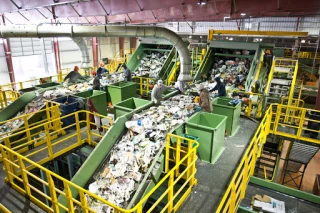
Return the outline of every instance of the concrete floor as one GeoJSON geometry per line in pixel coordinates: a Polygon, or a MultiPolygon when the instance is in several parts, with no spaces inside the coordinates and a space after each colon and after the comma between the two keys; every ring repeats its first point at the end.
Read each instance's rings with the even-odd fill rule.
{"type": "Polygon", "coordinates": [[[178,212],[185,213],[211,213],[216,210],[233,175],[246,149],[246,147],[249,143],[258,126],[258,124],[247,118],[240,118],[240,127],[237,133],[232,137],[225,138],[225,150],[215,164],[211,164],[200,161],[197,162],[197,172],[196,177],[198,180],[198,184],[194,188],[190,195],[181,207],[178,212]]]}

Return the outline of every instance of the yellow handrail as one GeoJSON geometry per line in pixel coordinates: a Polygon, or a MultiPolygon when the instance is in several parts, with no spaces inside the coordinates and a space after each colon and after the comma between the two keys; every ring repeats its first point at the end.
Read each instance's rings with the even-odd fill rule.
{"type": "Polygon", "coordinates": [[[4,109],[6,107],[18,98],[20,97],[20,93],[16,91],[8,90],[4,91],[0,91],[0,110],[4,109]]]}
{"type": "Polygon", "coordinates": [[[138,83],[137,91],[139,91],[140,96],[148,96],[149,91],[152,91],[152,89],[151,87],[155,85],[155,79],[153,78],[146,77],[140,76],[136,76],[134,79],[134,81],[138,83]]]}
{"type": "Polygon", "coordinates": [[[312,122],[320,124],[320,120],[311,119],[306,117],[307,110],[311,113],[320,115],[320,111],[315,110],[311,110],[304,108],[279,104],[271,104],[267,111],[249,145],[224,195],[220,203],[216,212],[218,213],[225,212],[235,212],[240,202],[244,197],[246,188],[249,178],[253,175],[256,162],[256,159],[260,157],[262,150],[268,134],[273,134],[295,139],[297,140],[315,144],[320,144],[320,140],[308,137],[302,134],[305,131],[320,133],[320,130],[313,130],[304,126],[304,122],[312,122]],[[283,113],[287,111],[293,111],[296,112],[290,115],[283,113]],[[293,133],[288,133],[287,129],[294,129],[293,133]],[[287,127],[286,130],[277,128],[283,126],[287,127]],[[286,119],[286,117],[293,118],[291,119],[286,119]],[[293,119],[295,123],[291,123],[293,119]]]}
{"type": "MultiPolygon", "coordinates": [[[[316,58],[318,61],[320,58],[320,54],[316,52],[298,52],[297,57],[295,58],[302,59],[312,59],[316,58]]],[[[284,57],[288,58],[292,58],[292,53],[293,53],[291,49],[286,49],[285,52],[284,57]]]]}
{"type": "Polygon", "coordinates": [[[11,213],[11,211],[10,211],[4,206],[0,203],[0,212],[3,213],[11,213]]]}
{"type": "MultiPolygon", "coordinates": [[[[0,144],[0,150],[3,156],[6,175],[6,181],[16,190],[22,194],[28,196],[30,200],[43,209],[48,212],[73,211],[75,206],[79,206],[83,212],[95,212],[89,207],[88,199],[94,199],[103,204],[108,206],[113,209],[113,212],[122,213],[129,213],[134,212],[141,213],[145,202],[162,184],[168,183],[167,189],[147,212],[152,212],[162,200],[166,198],[167,205],[163,208],[163,211],[176,212],[179,207],[191,192],[192,187],[198,182],[195,177],[196,169],[196,150],[200,143],[193,140],[171,134],[168,134],[166,140],[166,148],[165,171],[167,173],[157,184],[136,206],[131,209],[123,209],[80,187],[70,181],[41,166],[40,163],[36,163],[5,146],[0,144]],[[42,185],[46,186],[50,192],[50,196],[29,184],[31,177],[33,182],[37,182],[42,185]],[[29,171],[30,168],[36,168],[45,173],[47,178],[46,182],[29,171]],[[62,196],[66,198],[67,202],[67,207],[58,202],[57,196],[62,196]],[[73,198],[70,189],[72,188],[79,191],[79,199],[73,198]],[[64,189],[62,192],[53,180],[54,179],[58,180],[63,183],[64,189]],[[37,195],[43,197],[53,204],[49,206],[43,201],[39,199],[37,195]],[[184,184],[176,191],[176,185],[184,179],[184,184]],[[173,160],[176,164],[171,169],[169,162],[173,160]],[[186,146],[183,146],[183,142],[186,142],[186,146]],[[27,163],[30,166],[26,167],[27,163]],[[177,195],[182,194],[182,196],[177,195]]],[[[77,145],[81,145],[84,141],[81,137],[81,141],[78,140],[77,145]]],[[[58,153],[53,154],[49,152],[50,157],[56,157],[58,153]]],[[[77,123],[77,132],[80,131],[79,123],[77,123]]]]}

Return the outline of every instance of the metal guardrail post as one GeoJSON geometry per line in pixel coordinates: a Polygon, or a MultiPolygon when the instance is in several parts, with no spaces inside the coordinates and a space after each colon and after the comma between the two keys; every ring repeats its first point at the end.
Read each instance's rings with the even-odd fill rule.
{"type": "Polygon", "coordinates": [[[18,156],[17,155],[18,159],[18,160],[20,168],[21,175],[23,182],[24,189],[27,196],[30,197],[31,193],[31,190],[30,189],[28,177],[26,172],[26,168],[24,164],[22,159],[18,156]]]}
{"type": "MultiPolygon", "coordinates": [[[[75,115],[76,129],[77,133],[78,143],[81,144],[81,132],[79,120],[79,113],[78,111],[75,115]]],[[[89,127],[90,129],[90,126],[89,127]]]]}
{"type": "Polygon", "coordinates": [[[92,145],[92,138],[90,124],[90,114],[88,113],[86,113],[86,123],[87,129],[88,143],[90,145],[92,145]]]}

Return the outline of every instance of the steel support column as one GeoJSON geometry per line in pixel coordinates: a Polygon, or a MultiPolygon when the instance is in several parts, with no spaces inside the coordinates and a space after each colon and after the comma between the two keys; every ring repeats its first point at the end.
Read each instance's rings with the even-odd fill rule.
{"type": "Polygon", "coordinates": [[[61,69],[60,54],[58,39],[57,38],[53,38],[54,50],[55,59],[57,72],[58,74],[61,69]]]}
{"type": "Polygon", "coordinates": [[[120,57],[124,57],[124,37],[119,37],[119,47],[120,57]]]}
{"type": "MultiPolygon", "coordinates": [[[[8,70],[9,75],[10,79],[11,82],[15,82],[15,77],[14,72],[12,59],[12,55],[10,46],[10,42],[9,39],[3,39],[4,52],[5,52],[6,59],[8,70]]],[[[5,26],[5,18],[3,14],[2,16],[2,21],[5,26]]]]}
{"type": "Polygon", "coordinates": [[[94,67],[98,67],[98,60],[99,62],[98,57],[98,41],[97,37],[93,37],[92,39],[92,43],[93,59],[93,65],[94,67]]]}
{"type": "Polygon", "coordinates": [[[130,37],[130,49],[136,49],[137,38],[135,37],[130,37]]]}

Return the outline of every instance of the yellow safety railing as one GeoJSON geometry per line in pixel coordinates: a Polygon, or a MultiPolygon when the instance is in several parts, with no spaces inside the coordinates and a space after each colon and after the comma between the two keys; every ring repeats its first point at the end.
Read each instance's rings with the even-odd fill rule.
{"type": "Polygon", "coordinates": [[[311,132],[320,133],[320,131],[318,130],[311,129],[306,126],[306,122],[312,122],[318,125],[320,124],[320,111],[298,107],[278,104],[271,104],[267,111],[249,145],[223,197],[217,209],[217,213],[227,212],[234,213],[236,210],[240,202],[244,197],[249,178],[253,175],[256,162],[256,159],[260,157],[262,150],[268,134],[273,134],[295,139],[298,140],[315,144],[320,144],[320,140],[313,138],[306,134],[306,131],[311,132]],[[295,112],[290,114],[286,114],[289,111],[295,112]],[[316,120],[311,116],[315,116],[319,119],[316,120]]]}
{"type": "MultiPolygon", "coordinates": [[[[1,139],[4,143],[5,147],[9,149],[13,152],[21,154],[26,152],[25,157],[35,159],[36,163],[43,164],[73,149],[84,143],[88,143],[90,145],[96,145],[96,143],[93,139],[93,136],[97,137],[99,140],[103,137],[96,131],[91,130],[92,125],[96,125],[94,121],[90,120],[90,115],[97,116],[102,119],[104,118],[109,120],[108,124],[101,125],[102,132],[106,132],[112,124],[112,118],[87,111],[78,111],[73,113],[38,124],[7,136],[3,136],[1,139]],[[74,119],[75,123],[62,127],[62,124],[65,119],[74,119]],[[71,128],[75,129],[74,133],[66,135],[66,130],[70,130],[71,128]],[[70,143],[70,139],[75,138],[75,143],[70,143]],[[56,125],[60,125],[60,128],[52,128],[56,125]],[[21,139],[16,140],[17,136],[21,139]],[[42,153],[43,158],[39,157],[42,153]],[[41,130],[42,134],[38,134],[41,130]],[[82,134],[86,134],[85,138],[82,134]]],[[[2,160],[5,159],[6,154],[2,153],[2,160]]],[[[25,168],[29,170],[36,167],[32,166],[25,168]]],[[[15,159],[14,157],[9,159],[15,159]]]]}
{"type": "Polygon", "coordinates": [[[10,211],[4,206],[0,203],[0,212],[3,213],[11,213],[11,211],[10,211]]]}
{"type": "MultiPolygon", "coordinates": [[[[231,212],[232,213],[236,211],[237,207],[242,199],[244,198],[247,185],[250,178],[254,173],[256,161],[256,159],[260,157],[263,145],[266,141],[270,126],[271,118],[270,116],[265,116],[262,120],[246,151],[242,158],[238,167],[218,207],[216,212],[219,213],[231,212]]],[[[265,114],[270,114],[271,109],[269,108],[265,114]]]]}
{"type": "MultiPolygon", "coordinates": [[[[301,59],[312,59],[316,58],[318,61],[320,58],[320,53],[314,52],[298,52],[298,53],[296,58],[301,59]]],[[[292,55],[293,53],[291,49],[286,49],[285,52],[284,57],[288,58],[292,58],[292,55]]]]}
{"type": "Polygon", "coordinates": [[[177,73],[177,72],[180,68],[180,63],[179,61],[177,62],[176,63],[172,71],[168,77],[167,84],[167,86],[169,86],[176,81],[177,73]]]}
{"type": "MultiPolygon", "coordinates": [[[[56,119],[60,118],[60,114],[59,108],[60,104],[55,102],[47,101],[44,107],[38,111],[27,114],[22,115],[2,122],[0,122],[0,126],[9,125],[16,126],[16,128],[9,129],[0,133],[0,142],[5,144],[9,148],[10,148],[19,153],[23,153],[30,150],[32,146],[32,148],[40,146],[45,143],[45,140],[41,140],[41,137],[38,135],[45,129],[38,126],[43,125],[47,122],[52,122],[48,126],[48,131],[52,131],[61,129],[61,122],[56,119]],[[34,138],[37,138],[35,143],[30,146],[25,144],[26,141],[30,141],[34,138]],[[30,123],[29,119],[35,116],[40,117],[38,121],[30,123]]],[[[51,139],[55,139],[58,135],[52,135],[51,139]]],[[[64,134],[64,132],[60,130],[60,134],[64,134]]],[[[0,156],[0,161],[2,161],[1,154],[0,156]]]]}
{"type": "Polygon", "coordinates": [[[259,61],[258,68],[256,74],[254,78],[254,81],[257,81],[259,78],[260,73],[262,66],[263,68],[264,61],[264,57],[265,53],[266,52],[262,51],[259,61]]]}
{"type": "Polygon", "coordinates": [[[134,79],[135,83],[136,81],[138,85],[137,90],[141,96],[143,96],[147,97],[150,90],[151,92],[155,84],[155,80],[156,79],[147,77],[139,76],[141,77],[137,76],[134,79]]]}
{"type": "Polygon", "coordinates": [[[276,73],[275,68],[287,68],[292,69],[293,73],[292,81],[289,96],[291,98],[293,98],[294,91],[295,87],[296,79],[298,71],[298,61],[296,60],[286,59],[282,58],[278,58],[273,61],[271,69],[268,77],[268,81],[265,90],[265,94],[268,94],[271,84],[271,82],[274,76],[274,73],[276,73]]]}
{"type": "MultiPolygon", "coordinates": [[[[170,134],[168,134],[166,140],[166,151],[165,170],[166,174],[147,195],[144,196],[136,206],[131,209],[123,209],[84,189],[49,170],[37,163],[3,145],[0,145],[0,150],[4,158],[4,164],[6,175],[5,181],[9,183],[15,190],[26,196],[33,202],[47,212],[53,212],[58,213],[62,211],[74,212],[74,207],[79,206],[83,213],[96,212],[90,208],[89,200],[95,199],[97,201],[112,208],[112,211],[116,213],[142,213],[143,206],[147,200],[159,187],[163,186],[167,188],[153,205],[149,209],[143,212],[152,212],[158,205],[161,201],[165,201],[166,205],[163,208],[162,212],[176,212],[179,207],[191,192],[192,188],[197,182],[195,177],[196,169],[196,159],[197,161],[196,151],[199,143],[193,140],[170,134]],[[50,196],[30,184],[32,178],[33,183],[37,183],[43,185],[49,189],[50,196]],[[47,180],[43,180],[30,171],[30,168],[36,168],[46,174],[47,180]],[[66,207],[57,201],[59,196],[65,197],[67,201],[66,207]],[[71,189],[79,191],[79,198],[73,198],[71,189]],[[49,201],[51,205],[47,205],[46,202],[38,197],[43,197],[49,201]],[[57,182],[62,183],[64,189],[59,188],[57,182]],[[183,179],[183,185],[179,184],[183,179]],[[170,164],[171,161],[176,164],[170,164]]],[[[84,143],[84,138],[81,137],[80,123],[76,123],[77,132],[75,134],[79,136],[77,143],[67,148],[69,150],[84,143]]],[[[62,153],[50,153],[48,158],[52,159],[62,153]]],[[[90,140],[88,137],[86,140],[90,140]]]]}
{"type": "Polygon", "coordinates": [[[5,90],[7,91],[0,91],[0,110],[4,109],[6,107],[18,98],[19,98],[20,94],[19,92],[10,90],[5,90]]]}
{"type": "Polygon", "coordinates": [[[105,65],[105,68],[108,69],[109,73],[111,73],[115,72],[119,65],[120,64],[128,62],[129,58],[129,55],[134,53],[135,49],[136,48],[132,48],[127,50],[123,49],[120,49],[116,54],[112,60],[109,64],[105,65]]]}

